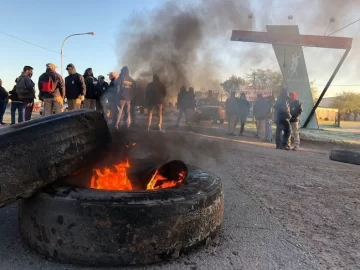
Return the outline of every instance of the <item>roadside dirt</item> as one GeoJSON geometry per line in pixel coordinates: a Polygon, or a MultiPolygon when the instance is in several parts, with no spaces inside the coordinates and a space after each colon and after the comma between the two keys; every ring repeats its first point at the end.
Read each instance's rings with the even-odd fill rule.
{"type": "Polygon", "coordinates": [[[272,215],[276,217],[285,229],[291,233],[307,251],[316,257],[325,269],[360,269],[360,252],[358,248],[360,243],[360,166],[333,162],[328,159],[329,150],[335,147],[331,144],[305,143],[299,151],[292,151],[276,150],[273,145],[259,142],[251,137],[241,138],[242,142],[237,142],[231,137],[227,139],[232,141],[228,146],[224,170],[231,172],[232,180],[272,215]]]}

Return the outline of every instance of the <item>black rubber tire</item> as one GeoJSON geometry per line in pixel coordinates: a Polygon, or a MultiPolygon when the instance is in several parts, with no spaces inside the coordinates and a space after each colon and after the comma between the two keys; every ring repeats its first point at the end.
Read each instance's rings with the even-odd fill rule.
{"type": "Polygon", "coordinates": [[[332,150],[329,156],[330,160],[346,163],[358,165],[360,165],[360,153],[359,151],[345,150],[332,150]]]}
{"type": "Polygon", "coordinates": [[[66,263],[95,266],[144,265],[175,258],[206,242],[210,238],[214,237],[220,228],[223,219],[224,203],[222,185],[220,179],[194,167],[188,166],[189,174],[185,184],[177,188],[165,189],[154,191],[120,192],[104,191],[61,187],[48,189],[20,202],[19,207],[19,224],[22,237],[28,245],[47,257],[66,263]]]}
{"type": "Polygon", "coordinates": [[[84,110],[80,110],[43,117],[8,127],[0,130],[0,163],[2,167],[0,175],[0,207],[10,203],[17,199],[29,197],[41,187],[53,182],[58,179],[69,175],[90,163],[96,158],[99,151],[112,140],[109,130],[102,114],[96,111],[84,110]]]}

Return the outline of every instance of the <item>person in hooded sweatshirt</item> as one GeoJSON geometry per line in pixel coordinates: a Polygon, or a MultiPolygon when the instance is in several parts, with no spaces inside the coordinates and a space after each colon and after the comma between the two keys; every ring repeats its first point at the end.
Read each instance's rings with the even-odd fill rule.
{"type": "Polygon", "coordinates": [[[296,92],[292,92],[291,94],[290,92],[290,107],[291,117],[290,121],[292,133],[292,135],[294,138],[294,146],[293,150],[297,150],[299,148],[300,144],[299,124],[299,118],[301,114],[303,111],[302,103],[298,100],[297,99],[297,94],[296,92]]]}
{"type": "Polygon", "coordinates": [[[241,93],[240,97],[238,101],[238,108],[239,106],[238,113],[238,121],[236,122],[240,121],[240,127],[239,136],[243,136],[243,134],[247,118],[250,112],[250,105],[248,101],[247,100],[245,93],[241,93]]]}
{"type": "Polygon", "coordinates": [[[44,116],[52,115],[55,111],[55,114],[61,113],[64,100],[65,96],[65,84],[63,79],[60,74],[56,73],[56,65],[49,62],[46,66],[46,71],[39,77],[38,84],[38,88],[40,93],[39,95],[40,99],[44,101],[44,116]]]}
{"type": "Polygon", "coordinates": [[[164,100],[166,96],[166,90],[165,86],[160,80],[158,75],[154,73],[153,77],[153,81],[149,83],[146,89],[145,94],[145,100],[148,110],[148,129],[150,129],[152,120],[153,112],[155,108],[158,114],[158,119],[156,129],[161,131],[162,127],[163,109],[164,104],[164,100]]]}
{"type": "Polygon", "coordinates": [[[85,69],[84,78],[86,86],[86,93],[84,103],[84,108],[87,109],[95,110],[96,108],[97,101],[99,97],[97,85],[98,81],[97,80],[94,76],[93,73],[92,68],[85,69]]]}
{"type": "Polygon", "coordinates": [[[129,130],[131,123],[131,117],[124,117],[126,113],[126,115],[131,115],[131,102],[135,96],[136,90],[136,83],[130,76],[128,67],[124,66],[121,71],[119,78],[114,82],[115,88],[114,104],[116,105],[116,111],[113,115],[113,124],[115,129],[119,129],[119,125],[123,116],[126,121],[126,126],[129,130]]]}
{"type": "Polygon", "coordinates": [[[225,110],[228,121],[228,134],[233,136],[235,135],[234,130],[235,132],[235,128],[237,117],[239,113],[238,111],[239,107],[238,100],[235,96],[235,92],[231,92],[230,97],[226,100],[225,105],[225,110]]]}
{"type": "Polygon", "coordinates": [[[274,120],[276,124],[276,148],[279,149],[290,150],[289,142],[289,138],[291,133],[291,128],[290,121],[291,117],[289,100],[288,97],[288,93],[286,88],[282,88],[280,95],[277,99],[274,106],[274,120]],[[282,137],[282,132],[284,133],[282,137]]]}
{"type": "Polygon", "coordinates": [[[77,72],[75,66],[72,64],[68,64],[66,68],[69,74],[65,79],[66,92],[66,96],[68,104],[68,110],[80,110],[82,101],[84,101],[86,92],[86,87],[84,79],[82,75],[78,73],[77,72]]]}

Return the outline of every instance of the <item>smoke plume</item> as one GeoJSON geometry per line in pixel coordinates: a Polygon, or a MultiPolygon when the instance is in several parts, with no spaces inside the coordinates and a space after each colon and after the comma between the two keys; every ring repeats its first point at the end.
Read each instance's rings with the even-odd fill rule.
{"type": "MultiPolygon", "coordinates": [[[[127,65],[134,78],[151,78],[152,74],[157,73],[166,85],[170,96],[174,97],[181,85],[193,86],[198,90],[202,88],[215,90],[224,79],[221,74],[238,73],[238,69],[249,70],[275,59],[270,45],[265,45],[230,42],[231,29],[265,31],[265,24],[298,24],[302,33],[324,35],[326,28],[328,34],[349,22],[343,18],[348,18],[355,14],[355,10],[360,10],[360,1],[348,0],[313,0],[303,1],[297,0],[288,2],[273,0],[252,1],[248,0],[199,0],[194,3],[184,4],[180,1],[169,1],[157,9],[146,14],[138,13],[129,19],[126,31],[119,36],[119,47],[123,50],[118,52],[120,66],[127,65]],[[329,25],[329,20],[332,16],[337,20],[329,25]],[[292,23],[287,19],[290,14],[294,16],[292,23]],[[253,13],[253,18],[248,17],[253,13]]],[[[316,54],[319,58],[323,55],[316,54]]]]}

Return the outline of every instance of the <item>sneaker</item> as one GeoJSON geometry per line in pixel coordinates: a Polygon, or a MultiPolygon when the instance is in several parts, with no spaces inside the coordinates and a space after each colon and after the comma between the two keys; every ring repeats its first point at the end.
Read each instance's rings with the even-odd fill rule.
{"type": "Polygon", "coordinates": [[[289,151],[290,149],[290,147],[289,146],[285,146],[281,148],[284,150],[285,150],[289,151]]]}
{"type": "Polygon", "coordinates": [[[296,146],[291,150],[296,151],[298,148],[298,146],[296,146]]]}
{"type": "Polygon", "coordinates": [[[0,124],[2,125],[6,125],[6,123],[2,122],[0,124]]]}

